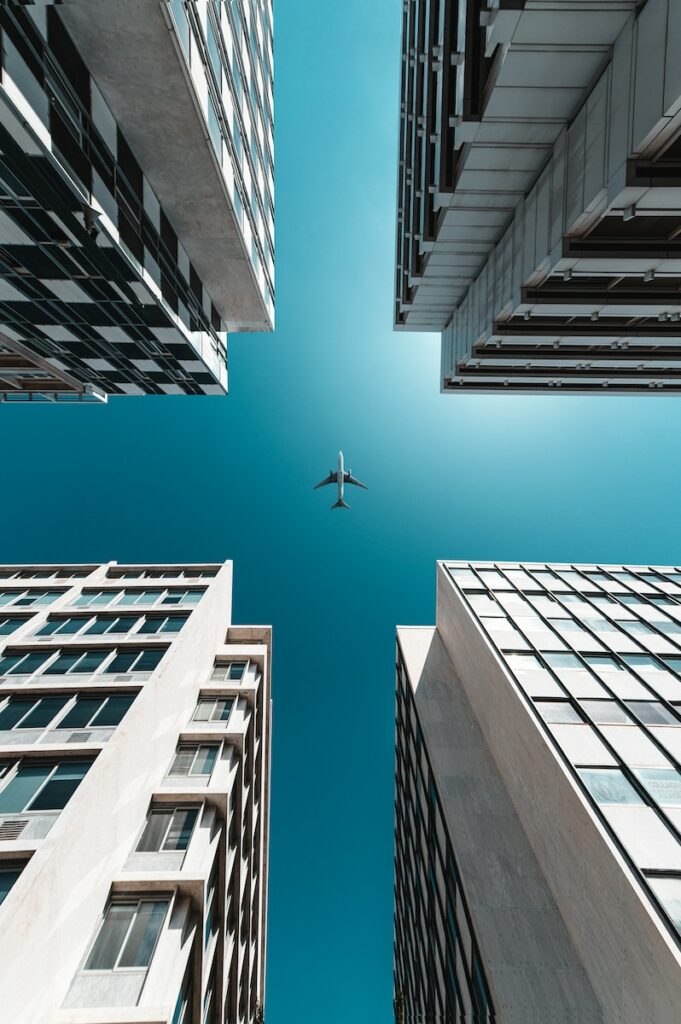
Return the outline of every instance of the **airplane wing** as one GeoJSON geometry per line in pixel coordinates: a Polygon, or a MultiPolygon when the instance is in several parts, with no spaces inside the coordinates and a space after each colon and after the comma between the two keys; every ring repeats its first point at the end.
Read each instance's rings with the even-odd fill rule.
{"type": "Polygon", "coordinates": [[[337,479],[336,474],[332,473],[326,478],[314,486],[313,489],[317,489],[321,487],[329,484],[333,484],[337,483],[337,479]]]}
{"type": "Polygon", "coordinates": [[[350,473],[346,472],[344,475],[344,481],[345,483],[354,485],[364,489],[368,489],[367,485],[362,483],[351,475],[350,473]]]}

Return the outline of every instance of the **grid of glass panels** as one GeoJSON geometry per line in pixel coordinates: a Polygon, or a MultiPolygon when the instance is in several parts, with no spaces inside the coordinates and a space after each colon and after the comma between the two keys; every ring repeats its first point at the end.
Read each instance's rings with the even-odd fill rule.
{"type": "Polygon", "coordinates": [[[402,1007],[405,1021],[475,1021],[481,1024],[495,1020],[494,1009],[454,853],[448,835],[435,782],[401,655],[398,650],[397,687],[395,850],[395,916],[394,959],[396,1003],[402,1007]]]}
{"type": "Polygon", "coordinates": [[[638,566],[479,564],[448,564],[447,569],[475,620],[521,689],[541,725],[558,748],[591,805],[647,888],[652,901],[677,933],[681,923],[681,703],[681,568],[638,566]]]}
{"type": "Polygon", "coordinates": [[[209,131],[258,284],[272,316],[274,297],[274,143],[273,120],[273,21],[271,0],[234,0],[230,3],[212,0],[201,10],[183,0],[169,0],[183,55],[193,72],[205,76],[208,98],[205,112],[209,131]]]}

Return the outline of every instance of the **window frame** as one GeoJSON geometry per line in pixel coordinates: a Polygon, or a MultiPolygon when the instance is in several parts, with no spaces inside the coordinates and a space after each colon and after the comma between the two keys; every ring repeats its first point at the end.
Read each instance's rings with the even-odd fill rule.
{"type": "Polygon", "coordinates": [[[142,895],[136,898],[132,893],[129,897],[123,894],[110,895],[100,919],[94,935],[89,945],[79,973],[90,975],[132,974],[147,973],[152,964],[161,934],[168,921],[174,899],[173,894],[163,893],[142,895]],[[121,967],[119,964],[137,919],[137,915],[142,904],[147,903],[162,903],[166,904],[164,915],[150,951],[148,963],[144,966],[121,967]],[[87,964],[94,950],[100,936],[106,924],[108,914],[111,907],[128,905],[136,908],[120,944],[115,960],[114,966],[110,968],[88,968],[87,964]]]}

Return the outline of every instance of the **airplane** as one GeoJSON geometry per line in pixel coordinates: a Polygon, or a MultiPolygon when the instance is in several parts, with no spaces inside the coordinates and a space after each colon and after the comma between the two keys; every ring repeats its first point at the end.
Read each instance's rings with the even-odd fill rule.
{"type": "Polygon", "coordinates": [[[333,509],[338,508],[344,508],[349,509],[350,507],[344,500],[344,485],[348,483],[368,490],[368,487],[352,476],[351,470],[344,470],[344,461],[343,452],[339,450],[338,457],[338,468],[336,471],[330,470],[329,476],[313,487],[314,490],[329,484],[336,484],[338,488],[338,499],[336,503],[329,507],[333,509]]]}

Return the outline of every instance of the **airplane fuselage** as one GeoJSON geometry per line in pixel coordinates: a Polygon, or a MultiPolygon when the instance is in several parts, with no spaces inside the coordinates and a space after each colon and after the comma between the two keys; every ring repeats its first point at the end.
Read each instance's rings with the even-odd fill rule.
{"type": "Polygon", "coordinates": [[[338,497],[338,501],[343,501],[344,497],[344,459],[342,450],[340,450],[338,454],[338,470],[337,475],[338,497]]]}

